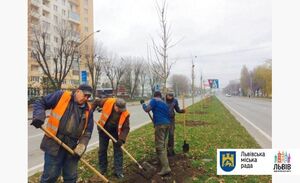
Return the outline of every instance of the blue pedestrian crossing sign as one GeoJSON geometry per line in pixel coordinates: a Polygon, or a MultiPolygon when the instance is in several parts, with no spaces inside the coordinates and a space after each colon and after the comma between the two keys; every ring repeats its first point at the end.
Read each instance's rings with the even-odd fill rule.
{"type": "Polygon", "coordinates": [[[219,88],[219,80],[217,79],[208,79],[208,81],[210,88],[219,88]]]}
{"type": "Polygon", "coordinates": [[[87,84],[87,71],[81,71],[81,83],[87,84]]]}

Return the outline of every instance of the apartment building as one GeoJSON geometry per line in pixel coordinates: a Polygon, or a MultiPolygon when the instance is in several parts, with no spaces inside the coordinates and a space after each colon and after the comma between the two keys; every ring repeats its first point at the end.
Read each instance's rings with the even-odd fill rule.
{"type": "Polygon", "coordinates": [[[80,45],[80,55],[79,59],[74,60],[69,72],[61,86],[62,89],[69,90],[75,89],[81,82],[91,82],[90,76],[84,55],[89,54],[93,55],[93,35],[94,31],[93,22],[93,0],[28,0],[28,97],[45,95],[52,91],[50,82],[35,58],[32,54],[32,51],[37,43],[36,38],[33,33],[39,28],[45,30],[46,30],[45,39],[47,48],[52,54],[47,55],[50,73],[53,74],[54,68],[53,55],[60,45],[60,38],[56,30],[63,25],[68,25],[69,29],[68,30],[72,35],[72,40],[77,41],[77,45],[80,45]]]}

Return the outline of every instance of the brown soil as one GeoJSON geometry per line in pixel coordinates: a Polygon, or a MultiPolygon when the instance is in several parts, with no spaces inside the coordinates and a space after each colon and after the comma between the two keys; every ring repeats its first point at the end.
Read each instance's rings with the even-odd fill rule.
{"type": "MultiPolygon", "coordinates": [[[[125,177],[123,181],[119,181],[113,178],[109,180],[114,182],[131,183],[183,183],[186,179],[190,179],[191,181],[194,177],[205,174],[205,170],[201,168],[198,169],[191,166],[191,161],[186,155],[182,154],[177,154],[176,156],[170,157],[169,158],[169,162],[172,172],[168,175],[164,176],[160,176],[156,174],[161,170],[161,166],[159,164],[155,165],[156,158],[146,161],[156,168],[156,170],[155,174],[151,179],[147,179],[141,175],[140,170],[135,164],[132,164],[128,167],[124,168],[124,173],[125,177]]],[[[87,181],[90,183],[94,183],[99,182],[99,178],[95,177],[93,177],[87,181]]]]}
{"type": "MultiPolygon", "coordinates": [[[[127,179],[122,182],[139,183],[175,183],[173,182],[179,183],[183,183],[185,179],[195,177],[195,176],[204,174],[204,170],[199,170],[191,166],[191,161],[183,154],[178,154],[175,156],[167,158],[169,159],[169,163],[172,170],[172,171],[170,175],[163,176],[163,177],[156,174],[149,180],[148,180],[138,173],[133,173],[128,176],[127,175],[127,179]]],[[[160,165],[154,165],[153,162],[157,159],[153,159],[147,162],[151,163],[150,164],[156,168],[156,173],[160,171],[161,169],[160,165]]],[[[135,172],[139,172],[139,168],[138,170],[136,167],[135,172]]]]}
{"type": "Polygon", "coordinates": [[[202,111],[199,111],[195,112],[187,112],[187,114],[207,114],[207,112],[202,111]]]}
{"type": "MultiPolygon", "coordinates": [[[[209,123],[204,121],[200,121],[186,120],[186,126],[201,126],[202,125],[203,126],[211,124],[209,123]]],[[[183,124],[183,121],[178,121],[177,123],[183,124]]]]}

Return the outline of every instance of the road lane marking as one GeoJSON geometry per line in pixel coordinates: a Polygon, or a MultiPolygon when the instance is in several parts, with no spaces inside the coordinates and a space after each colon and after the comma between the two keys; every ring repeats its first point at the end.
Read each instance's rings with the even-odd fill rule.
{"type": "Polygon", "coordinates": [[[37,137],[44,135],[44,133],[40,133],[40,134],[29,136],[28,139],[29,139],[37,137]]]}
{"type": "Polygon", "coordinates": [[[257,130],[263,135],[270,141],[272,142],[272,138],[262,130],[258,127],[245,117],[241,114],[231,107],[226,103],[222,100],[223,103],[229,108],[237,114],[249,124],[257,130]]]}
{"type": "Polygon", "coordinates": [[[30,176],[34,174],[35,173],[37,173],[35,171],[43,167],[44,163],[40,163],[42,164],[39,164],[30,168],[29,170],[28,168],[28,175],[30,176]]]}

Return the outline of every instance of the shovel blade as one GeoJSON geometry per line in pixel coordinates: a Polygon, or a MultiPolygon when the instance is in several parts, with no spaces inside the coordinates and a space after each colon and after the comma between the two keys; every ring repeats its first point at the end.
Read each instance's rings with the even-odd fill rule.
{"type": "Polygon", "coordinates": [[[140,170],[139,174],[146,178],[146,179],[150,179],[155,175],[156,169],[156,168],[151,165],[147,162],[143,162],[142,165],[143,169],[140,169],[140,170]]]}
{"type": "Polygon", "coordinates": [[[189,144],[185,143],[187,142],[185,140],[184,143],[182,147],[183,149],[184,154],[185,153],[189,152],[189,144]]]}

